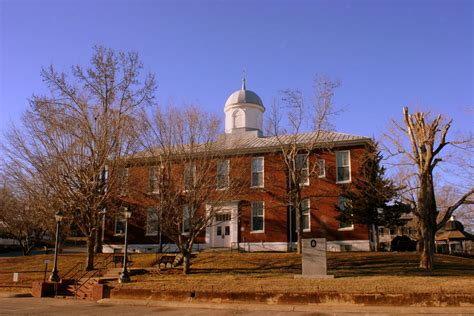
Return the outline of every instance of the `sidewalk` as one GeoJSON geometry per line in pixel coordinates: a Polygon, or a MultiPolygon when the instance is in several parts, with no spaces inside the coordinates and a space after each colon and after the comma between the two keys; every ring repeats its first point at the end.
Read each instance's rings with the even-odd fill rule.
{"type": "Polygon", "coordinates": [[[145,300],[116,299],[103,299],[98,301],[99,304],[108,304],[132,306],[164,307],[175,308],[192,308],[222,310],[232,310],[242,312],[258,311],[281,312],[317,312],[323,315],[330,314],[328,315],[359,314],[382,315],[417,315],[421,314],[430,315],[474,315],[474,307],[426,307],[386,306],[364,306],[349,304],[344,304],[332,305],[328,304],[308,305],[257,304],[245,303],[208,303],[145,300]]]}

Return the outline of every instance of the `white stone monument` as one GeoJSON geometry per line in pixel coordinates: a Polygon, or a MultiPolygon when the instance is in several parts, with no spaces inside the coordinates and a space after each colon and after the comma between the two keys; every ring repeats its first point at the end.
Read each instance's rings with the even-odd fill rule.
{"type": "Polygon", "coordinates": [[[326,238],[312,238],[310,239],[302,239],[302,275],[295,275],[296,278],[334,278],[334,275],[327,275],[327,268],[326,245],[326,238]]]}

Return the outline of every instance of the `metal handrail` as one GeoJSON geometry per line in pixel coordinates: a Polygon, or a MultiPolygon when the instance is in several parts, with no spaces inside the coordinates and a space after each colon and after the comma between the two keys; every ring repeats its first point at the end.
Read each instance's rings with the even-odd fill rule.
{"type": "MultiPolygon", "coordinates": [[[[81,262],[76,263],[71,269],[70,269],[65,273],[63,275],[60,279],[66,279],[66,278],[68,275],[69,274],[79,266],[82,266],[83,263],[81,262]]],[[[75,270],[74,275],[78,272],[76,271],[75,270]]],[[[82,271],[82,268],[81,269],[82,271]]]]}

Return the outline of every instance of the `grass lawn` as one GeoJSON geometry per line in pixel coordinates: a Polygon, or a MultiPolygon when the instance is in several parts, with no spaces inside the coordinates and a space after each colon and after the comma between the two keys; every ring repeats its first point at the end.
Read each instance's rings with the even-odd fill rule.
{"type": "MultiPolygon", "coordinates": [[[[470,293],[474,292],[474,260],[444,255],[436,255],[435,260],[436,270],[431,273],[418,269],[418,256],[414,253],[379,253],[357,252],[328,253],[328,273],[335,275],[335,279],[312,280],[308,279],[294,279],[293,275],[301,273],[301,257],[295,254],[285,253],[250,253],[204,252],[196,255],[191,262],[192,273],[186,276],[181,274],[181,269],[168,269],[160,271],[152,269],[147,273],[132,276],[132,283],[123,285],[113,284],[122,287],[164,290],[209,291],[234,292],[260,291],[280,293],[326,291],[369,293],[379,292],[386,293],[425,292],[470,293]]],[[[0,284],[12,284],[12,271],[20,272],[20,284],[29,284],[34,280],[43,280],[44,268],[43,260],[47,258],[52,261],[52,256],[37,255],[29,257],[0,258],[0,284]]],[[[85,261],[84,254],[76,255],[67,254],[59,257],[58,267],[61,274],[78,262],[85,261]]],[[[157,258],[156,254],[132,254],[133,268],[150,268],[157,258]]]]}

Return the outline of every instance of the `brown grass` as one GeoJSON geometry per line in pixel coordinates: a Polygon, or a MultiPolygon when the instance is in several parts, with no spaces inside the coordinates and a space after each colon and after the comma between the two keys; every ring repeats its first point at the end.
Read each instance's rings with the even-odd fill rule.
{"type": "MultiPolygon", "coordinates": [[[[334,291],[348,293],[396,293],[419,292],[470,293],[474,292],[474,260],[444,255],[436,255],[435,260],[436,270],[430,273],[418,268],[418,256],[413,253],[368,253],[360,252],[328,253],[328,273],[335,275],[335,279],[316,280],[304,279],[294,279],[294,274],[301,274],[301,257],[295,254],[283,253],[249,253],[205,252],[197,254],[192,260],[192,273],[186,276],[181,274],[181,269],[167,269],[160,271],[156,269],[147,269],[148,272],[132,276],[133,283],[124,285],[112,284],[125,287],[164,290],[239,292],[255,292],[296,293],[320,291],[334,291]]],[[[20,272],[20,284],[29,284],[34,280],[42,280],[44,273],[43,259],[48,258],[52,261],[52,256],[37,255],[29,257],[0,258],[0,284],[11,284],[12,272],[20,272]]],[[[150,268],[159,256],[154,254],[132,254],[133,269],[150,268]]],[[[59,256],[58,266],[61,274],[77,263],[85,260],[84,255],[68,255],[59,256]]]]}

